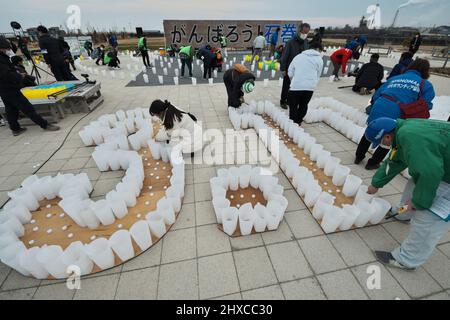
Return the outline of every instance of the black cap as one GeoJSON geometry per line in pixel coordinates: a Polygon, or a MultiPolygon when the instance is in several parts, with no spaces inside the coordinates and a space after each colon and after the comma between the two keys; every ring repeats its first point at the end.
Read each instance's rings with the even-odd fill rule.
{"type": "Polygon", "coordinates": [[[0,49],[9,49],[11,48],[11,44],[10,43],[5,37],[1,36],[0,37],[0,49]]]}

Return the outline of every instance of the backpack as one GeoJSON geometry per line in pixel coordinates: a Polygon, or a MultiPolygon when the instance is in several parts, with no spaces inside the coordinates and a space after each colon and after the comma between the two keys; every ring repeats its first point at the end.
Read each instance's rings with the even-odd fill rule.
{"type": "Polygon", "coordinates": [[[418,97],[416,101],[406,104],[398,102],[397,100],[390,96],[383,94],[382,96],[387,99],[395,103],[400,107],[403,119],[419,118],[420,119],[430,119],[430,114],[428,105],[422,95],[423,88],[426,80],[422,80],[418,97]]]}
{"type": "Polygon", "coordinates": [[[234,69],[240,73],[245,73],[250,71],[243,65],[241,64],[236,64],[232,67],[234,67],[234,69]]]}

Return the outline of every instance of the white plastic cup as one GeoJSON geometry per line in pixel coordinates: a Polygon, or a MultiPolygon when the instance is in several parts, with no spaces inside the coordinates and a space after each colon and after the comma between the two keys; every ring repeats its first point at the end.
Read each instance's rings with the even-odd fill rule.
{"type": "Polygon", "coordinates": [[[158,78],[159,84],[162,85],[163,85],[164,81],[163,83],[163,76],[159,75],[158,78]]]}
{"type": "Polygon", "coordinates": [[[344,218],[339,228],[342,231],[346,231],[350,229],[354,224],[356,220],[360,214],[360,210],[357,206],[353,205],[344,205],[343,208],[344,218]]]}
{"type": "Polygon", "coordinates": [[[63,263],[68,266],[75,265],[80,268],[81,275],[86,275],[91,273],[94,265],[94,262],[89,258],[85,252],[84,247],[81,241],[77,241],[71,243],[64,251],[61,257],[63,263]]]}
{"type": "Polygon", "coordinates": [[[118,230],[109,238],[109,242],[112,249],[119,257],[123,263],[124,262],[127,261],[134,257],[134,250],[131,239],[131,236],[128,230],[118,230]]]}
{"type": "Polygon", "coordinates": [[[313,217],[316,219],[322,219],[325,213],[327,206],[335,204],[334,203],[335,197],[334,197],[330,194],[326,192],[322,192],[317,201],[313,209],[313,217]]]}
{"type": "Polygon", "coordinates": [[[212,202],[214,210],[216,215],[217,221],[220,225],[221,224],[223,223],[222,218],[224,211],[230,207],[230,202],[228,199],[224,198],[213,198],[212,202]]]}
{"type": "Polygon", "coordinates": [[[66,268],[68,267],[63,263],[62,258],[63,251],[61,247],[54,245],[46,246],[41,248],[36,254],[36,259],[47,271],[50,275],[57,279],[63,279],[67,277],[66,268]]]}
{"type": "Polygon", "coordinates": [[[324,169],[326,164],[330,158],[331,157],[331,153],[329,151],[323,150],[319,152],[317,158],[317,165],[320,169],[324,169]]]}
{"type": "Polygon", "coordinates": [[[252,167],[248,165],[244,165],[239,168],[239,186],[244,189],[249,187],[252,170],[252,167]]]}
{"type": "Polygon", "coordinates": [[[333,176],[337,166],[341,163],[341,160],[335,157],[330,157],[326,164],[324,168],[324,172],[326,176],[331,177],[333,176]]]}
{"type": "Polygon", "coordinates": [[[335,206],[328,206],[326,210],[322,221],[321,226],[325,233],[331,233],[336,231],[342,222],[344,220],[345,216],[341,208],[339,208],[335,206]]]}
{"type": "Polygon", "coordinates": [[[390,211],[391,207],[390,203],[387,201],[383,199],[379,198],[374,198],[371,203],[371,205],[373,209],[373,213],[371,218],[370,219],[370,223],[374,225],[379,223],[385,218],[386,214],[390,211]]]}
{"type": "Polygon", "coordinates": [[[356,176],[352,175],[348,175],[345,181],[342,192],[346,197],[352,197],[356,195],[362,183],[362,179],[356,176]]]}
{"type": "Polygon", "coordinates": [[[146,250],[152,245],[152,241],[151,234],[148,223],[143,220],[141,220],[133,224],[129,231],[133,239],[142,251],[146,250]]]}
{"type": "Polygon", "coordinates": [[[148,222],[151,233],[153,235],[158,238],[158,239],[163,237],[164,236],[166,232],[166,228],[163,217],[157,212],[150,212],[146,217],[147,222],[148,222]]]}
{"type": "Polygon", "coordinates": [[[267,223],[266,216],[269,214],[267,208],[258,203],[255,207],[254,210],[254,221],[253,219],[254,227],[256,232],[261,233],[265,231],[267,227],[267,223]]]}
{"type": "Polygon", "coordinates": [[[368,186],[364,185],[360,186],[354,200],[354,204],[356,205],[360,202],[363,201],[367,202],[371,202],[374,197],[374,195],[371,195],[367,193],[368,191],[368,186]]]}
{"type": "Polygon", "coordinates": [[[105,270],[113,267],[115,263],[114,255],[108,240],[104,238],[99,238],[84,246],[85,252],[94,262],[100,269],[105,270]]]}
{"type": "Polygon", "coordinates": [[[343,186],[345,182],[347,177],[350,173],[350,168],[341,165],[337,165],[337,166],[333,175],[333,177],[332,181],[335,186],[343,186]]]}
{"type": "Polygon", "coordinates": [[[319,185],[315,185],[310,188],[307,189],[305,195],[305,204],[308,206],[306,207],[312,208],[316,203],[322,193],[322,189],[319,185]]]}
{"type": "Polygon", "coordinates": [[[112,210],[114,214],[117,219],[121,219],[125,217],[127,215],[128,211],[126,203],[124,199],[120,194],[115,191],[110,191],[106,196],[106,202],[107,200],[109,206],[112,210]]]}
{"type": "Polygon", "coordinates": [[[241,235],[246,236],[251,234],[253,227],[253,219],[254,211],[252,206],[249,202],[239,208],[239,223],[241,235]]]}
{"type": "Polygon", "coordinates": [[[224,232],[230,236],[232,236],[236,230],[238,221],[239,212],[237,208],[231,207],[226,209],[225,209],[222,216],[222,223],[224,232]]]}
{"type": "Polygon", "coordinates": [[[374,212],[373,208],[370,203],[364,201],[360,201],[357,206],[360,210],[360,214],[357,218],[354,224],[356,227],[361,228],[365,226],[366,226],[369,221],[373,216],[373,212],[374,212]]]}

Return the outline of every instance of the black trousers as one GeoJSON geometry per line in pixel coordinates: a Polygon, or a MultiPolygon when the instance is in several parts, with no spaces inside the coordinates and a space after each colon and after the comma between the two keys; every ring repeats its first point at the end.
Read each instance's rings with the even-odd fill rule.
{"type": "Polygon", "coordinates": [[[102,65],[105,65],[104,60],[104,54],[100,55],[99,55],[95,63],[97,64],[95,65],[99,65],[100,60],[101,61],[102,65]]]}
{"type": "Polygon", "coordinates": [[[306,116],[308,109],[308,105],[313,95],[313,91],[289,91],[288,96],[289,114],[289,118],[299,125],[301,125],[305,116],[306,116]]]}
{"type": "Polygon", "coordinates": [[[283,79],[283,83],[281,95],[280,104],[286,104],[288,100],[289,91],[291,82],[289,77],[287,74],[283,79]]]}
{"type": "MultiPolygon", "coordinates": [[[[389,152],[389,149],[381,148],[383,147],[378,147],[375,151],[371,159],[368,160],[368,165],[376,165],[381,163],[389,152]]],[[[370,148],[371,142],[367,140],[365,136],[364,135],[361,139],[356,152],[356,158],[359,159],[364,159],[366,154],[370,148]]]]}
{"type": "Polygon", "coordinates": [[[143,62],[146,67],[150,67],[150,64],[148,52],[147,50],[140,50],[140,52],[142,56],[143,62]]]}
{"type": "Polygon", "coordinates": [[[192,71],[192,59],[188,58],[182,58],[181,61],[181,76],[184,77],[185,73],[185,66],[187,66],[189,71],[189,76],[191,77],[193,76],[192,71]]]}
{"type": "Polygon", "coordinates": [[[77,80],[77,78],[71,73],[68,65],[63,61],[59,62],[51,63],[51,70],[57,81],[66,81],[77,80]]]}
{"type": "Polygon", "coordinates": [[[339,63],[332,60],[331,59],[334,68],[333,73],[334,76],[337,77],[339,76],[339,70],[340,70],[342,66],[343,65],[339,63]]]}
{"type": "Polygon", "coordinates": [[[204,63],[204,67],[203,78],[206,79],[207,79],[207,74],[209,79],[210,78],[212,77],[212,63],[206,64],[208,63],[204,63]]]}
{"type": "MultiPolygon", "coordinates": [[[[373,87],[365,87],[369,90],[377,90],[381,87],[382,83],[380,82],[378,83],[373,87]]],[[[355,84],[352,89],[355,92],[360,92],[361,88],[362,88],[364,87],[357,84],[355,84]]]]}
{"type": "Polygon", "coordinates": [[[0,93],[0,96],[3,101],[5,106],[6,116],[9,126],[12,131],[17,131],[21,129],[21,128],[18,122],[19,115],[19,111],[20,111],[42,128],[47,128],[48,122],[39,115],[36,112],[34,108],[25,96],[19,91],[14,91],[7,93],[0,93]]]}

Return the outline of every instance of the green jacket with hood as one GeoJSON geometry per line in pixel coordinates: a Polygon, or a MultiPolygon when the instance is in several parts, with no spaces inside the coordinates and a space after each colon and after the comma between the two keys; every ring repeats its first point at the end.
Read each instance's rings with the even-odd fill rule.
{"type": "Polygon", "coordinates": [[[179,53],[182,54],[186,55],[187,57],[192,58],[194,57],[195,53],[193,46],[186,46],[181,48],[179,53]]]}
{"type": "Polygon", "coordinates": [[[407,168],[415,184],[412,201],[418,210],[422,210],[429,209],[432,205],[439,185],[442,181],[450,183],[450,123],[436,120],[414,119],[406,120],[398,119],[391,152],[388,159],[385,160],[372,179],[372,185],[377,188],[381,188],[391,181],[394,177],[403,171],[407,168]]]}

